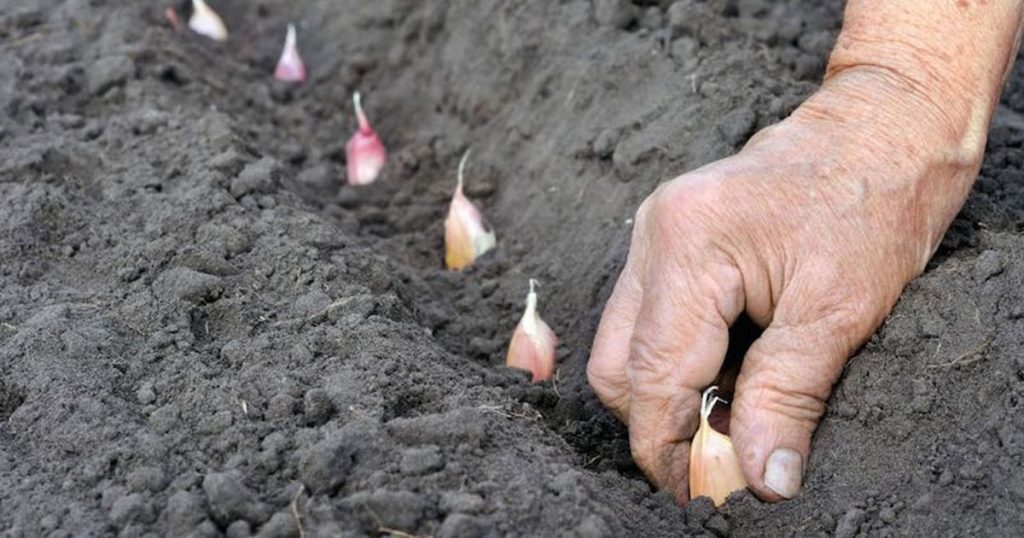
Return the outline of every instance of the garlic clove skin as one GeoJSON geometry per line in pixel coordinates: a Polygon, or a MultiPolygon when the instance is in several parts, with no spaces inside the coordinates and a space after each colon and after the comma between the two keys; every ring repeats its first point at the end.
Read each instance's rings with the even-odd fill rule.
{"type": "Polygon", "coordinates": [[[689,463],[689,491],[691,500],[705,495],[711,498],[716,506],[722,506],[731,493],[747,488],[747,483],[741,470],[738,457],[730,438],[714,430],[711,426],[708,419],[715,404],[722,400],[713,394],[718,387],[711,387],[703,393],[700,414],[700,424],[691,444],[689,463]]]}
{"type": "Polygon", "coordinates": [[[289,24],[287,29],[285,45],[274,72],[274,78],[281,81],[302,83],[306,81],[307,77],[306,68],[297,48],[296,30],[294,24],[289,24]]]}
{"type": "Polygon", "coordinates": [[[458,170],[458,181],[445,222],[445,265],[450,270],[462,270],[473,264],[478,257],[491,250],[496,246],[496,235],[487,224],[480,210],[463,194],[464,168],[470,152],[467,150],[460,162],[458,170]]]}
{"type": "Polygon", "coordinates": [[[228,31],[221,17],[203,0],[192,0],[193,12],[188,23],[188,27],[195,32],[199,34],[218,41],[226,41],[228,37],[228,31]]]}
{"type": "Polygon", "coordinates": [[[524,313],[513,334],[505,362],[508,367],[530,371],[533,375],[532,381],[537,382],[551,379],[554,373],[556,356],[557,338],[555,334],[547,324],[542,320],[537,312],[537,295],[535,291],[536,280],[531,279],[524,313]]]}
{"type": "Polygon", "coordinates": [[[478,257],[491,250],[496,246],[496,237],[493,231],[489,230],[479,209],[468,200],[459,189],[453,197],[445,223],[445,262],[448,269],[453,270],[462,270],[472,265],[478,257]]]}
{"type": "Polygon", "coordinates": [[[356,186],[368,185],[374,182],[377,178],[386,161],[386,151],[378,136],[368,122],[361,106],[361,93],[357,92],[352,96],[359,126],[357,131],[346,144],[347,178],[349,185],[356,186]]]}
{"type": "Polygon", "coordinates": [[[166,19],[176,33],[181,33],[183,29],[179,18],[175,9],[169,6],[165,10],[164,14],[166,19]]]}

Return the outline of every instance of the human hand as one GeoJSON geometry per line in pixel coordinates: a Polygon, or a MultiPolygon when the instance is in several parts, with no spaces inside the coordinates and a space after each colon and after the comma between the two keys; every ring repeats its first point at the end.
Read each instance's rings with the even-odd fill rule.
{"type": "Polygon", "coordinates": [[[785,121],[756,135],[740,153],[663,184],[644,202],[637,213],[629,255],[598,328],[588,369],[589,381],[600,398],[628,427],[633,458],[656,486],[673,491],[681,502],[688,499],[687,472],[690,441],[697,427],[701,392],[718,377],[728,343],[728,328],[744,311],[765,331],[746,353],[731,402],[730,431],[748,486],[765,501],[794,497],[800,489],[814,429],[847,359],[873,332],[892,308],[905,285],[922,270],[963,201],[976,174],[983,146],[966,146],[978,128],[944,125],[945,118],[927,112],[926,101],[910,94],[889,73],[867,69],[840,74],[785,121]],[[906,117],[923,119],[909,126],[906,117]]]}

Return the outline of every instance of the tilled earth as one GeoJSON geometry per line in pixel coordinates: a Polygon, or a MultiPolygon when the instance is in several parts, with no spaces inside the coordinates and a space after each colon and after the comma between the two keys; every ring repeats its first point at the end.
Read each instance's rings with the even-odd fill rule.
{"type": "Polygon", "coordinates": [[[626,431],[598,404],[583,374],[597,318],[626,254],[632,213],[659,182],[736,151],[753,132],[783,117],[814,89],[841,19],[841,3],[788,0],[564,1],[436,0],[337,1],[236,0],[212,2],[233,32],[226,45],[170,30],[157,3],[77,0],[0,0],[0,528],[3,536],[416,536],[917,535],[1017,535],[1024,522],[1024,78],[1015,71],[993,125],[987,157],[975,190],[926,273],[912,284],[884,326],[847,368],[815,439],[805,491],[795,500],[770,506],[742,493],[719,512],[702,500],[679,509],[668,495],[651,491],[629,459],[626,431]],[[467,189],[497,229],[499,248],[463,274],[441,267],[442,226],[458,157],[472,146],[467,189]],[[541,280],[541,312],[561,337],[557,379],[537,386],[502,365],[508,336],[520,315],[529,277],[541,280]],[[343,143],[355,128],[349,97],[356,89],[392,155],[381,180],[366,189],[343,187],[343,143]],[[296,21],[311,80],[297,89],[269,78],[289,21],[296,21]]]}

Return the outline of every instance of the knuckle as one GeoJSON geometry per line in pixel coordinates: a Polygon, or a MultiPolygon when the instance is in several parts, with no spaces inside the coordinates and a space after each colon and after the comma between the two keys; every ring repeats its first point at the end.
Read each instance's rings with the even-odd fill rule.
{"type": "Polygon", "coordinates": [[[823,342],[831,342],[834,349],[829,350],[831,355],[842,356],[843,360],[866,340],[881,322],[887,310],[871,292],[872,286],[856,286],[849,283],[833,282],[811,300],[802,330],[808,334],[808,338],[823,342]]]}
{"type": "Polygon", "coordinates": [[[630,359],[627,365],[627,373],[631,384],[635,386],[639,384],[646,386],[651,386],[665,380],[669,372],[668,366],[672,351],[644,336],[642,330],[630,340],[630,359]]]}
{"type": "Polygon", "coordinates": [[[820,313],[818,322],[822,332],[844,335],[857,335],[870,332],[867,321],[874,317],[878,308],[873,302],[844,291],[832,296],[820,313]]]}
{"type": "Polygon", "coordinates": [[[651,225],[676,242],[696,252],[719,245],[724,238],[736,233],[734,229],[737,215],[728,209],[736,204],[727,198],[722,183],[712,174],[692,173],[662,185],[653,193],[650,209],[651,225]]]}
{"type": "Polygon", "coordinates": [[[622,378],[624,378],[624,372],[618,372],[609,367],[609,361],[603,360],[601,356],[595,355],[588,361],[586,372],[589,383],[598,395],[612,395],[623,390],[622,378]]]}
{"type": "Polygon", "coordinates": [[[717,172],[705,171],[690,173],[661,185],[643,202],[638,210],[634,232],[634,240],[641,238],[649,245],[661,247],[652,256],[672,257],[701,265],[706,265],[709,252],[720,258],[723,253],[735,251],[735,245],[748,234],[746,230],[747,223],[740,212],[735,211],[737,201],[731,198],[728,189],[717,172]]]}
{"type": "Polygon", "coordinates": [[[792,375],[782,374],[780,375],[762,375],[743,387],[744,394],[743,403],[748,408],[787,417],[799,423],[809,431],[813,431],[818,421],[825,411],[827,399],[831,389],[831,383],[816,383],[806,386],[785,382],[792,375]]]}
{"type": "Polygon", "coordinates": [[[684,216],[701,207],[714,205],[718,197],[717,184],[708,174],[697,172],[692,172],[660,185],[645,201],[648,207],[646,211],[656,218],[679,216],[684,216]]]}
{"type": "Polygon", "coordinates": [[[792,329],[798,328],[823,341],[833,342],[848,353],[861,344],[877,327],[891,308],[893,300],[888,299],[888,288],[869,275],[863,276],[841,256],[825,256],[817,259],[802,270],[802,275],[785,304],[780,304],[779,317],[780,325],[785,325],[792,329]]]}
{"type": "MultiPolygon", "coordinates": [[[[744,281],[742,273],[735,263],[723,256],[722,260],[709,263],[709,269],[702,274],[698,289],[702,290],[702,300],[705,307],[694,310],[694,315],[708,327],[715,327],[738,314],[742,311],[745,302],[744,289],[744,281]]],[[[708,259],[716,258],[715,253],[708,253],[708,259]]]]}
{"type": "Polygon", "coordinates": [[[685,177],[662,184],[651,196],[651,212],[653,217],[660,220],[684,217],[694,209],[697,190],[692,182],[685,177]]]}

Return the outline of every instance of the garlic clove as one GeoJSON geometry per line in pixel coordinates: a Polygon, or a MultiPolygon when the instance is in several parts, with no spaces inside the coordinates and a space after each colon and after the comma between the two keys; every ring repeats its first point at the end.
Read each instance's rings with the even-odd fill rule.
{"type": "Polygon", "coordinates": [[[183,29],[179,18],[176,11],[173,7],[169,6],[165,10],[164,14],[166,19],[176,33],[181,33],[183,29]]]}
{"type": "Polygon", "coordinates": [[[691,500],[703,496],[710,497],[716,506],[722,506],[731,493],[747,488],[747,483],[743,475],[738,458],[730,438],[714,430],[711,426],[708,419],[715,404],[722,400],[713,394],[718,388],[714,386],[707,389],[702,396],[699,427],[692,441],[689,462],[689,491],[691,500]]]}
{"type": "Polygon", "coordinates": [[[458,169],[457,184],[445,222],[445,263],[449,270],[461,270],[473,264],[477,258],[496,246],[496,236],[487,224],[481,212],[463,193],[464,170],[470,151],[466,151],[460,162],[458,169]]]}
{"type": "Polygon", "coordinates": [[[218,41],[226,41],[228,37],[228,31],[221,17],[203,0],[192,0],[193,12],[188,24],[190,29],[199,34],[218,41]]]}
{"type": "Polygon", "coordinates": [[[533,376],[532,381],[537,382],[551,379],[554,372],[556,355],[557,337],[551,329],[540,317],[537,311],[537,295],[535,290],[536,282],[533,278],[529,280],[530,290],[527,297],[525,311],[513,334],[505,362],[508,367],[526,370],[532,372],[533,376]]]}
{"type": "Polygon", "coordinates": [[[274,72],[274,78],[281,81],[290,82],[305,82],[307,77],[306,68],[297,48],[296,30],[294,24],[289,24],[287,29],[285,45],[274,72]]]}
{"type": "Polygon", "coordinates": [[[361,106],[361,95],[357,91],[353,96],[353,101],[358,123],[357,131],[346,144],[347,178],[349,184],[355,186],[367,185],[374,182],[377,178],[386,161],[386,151],[378,136],[368,122],[361,106]]]}

